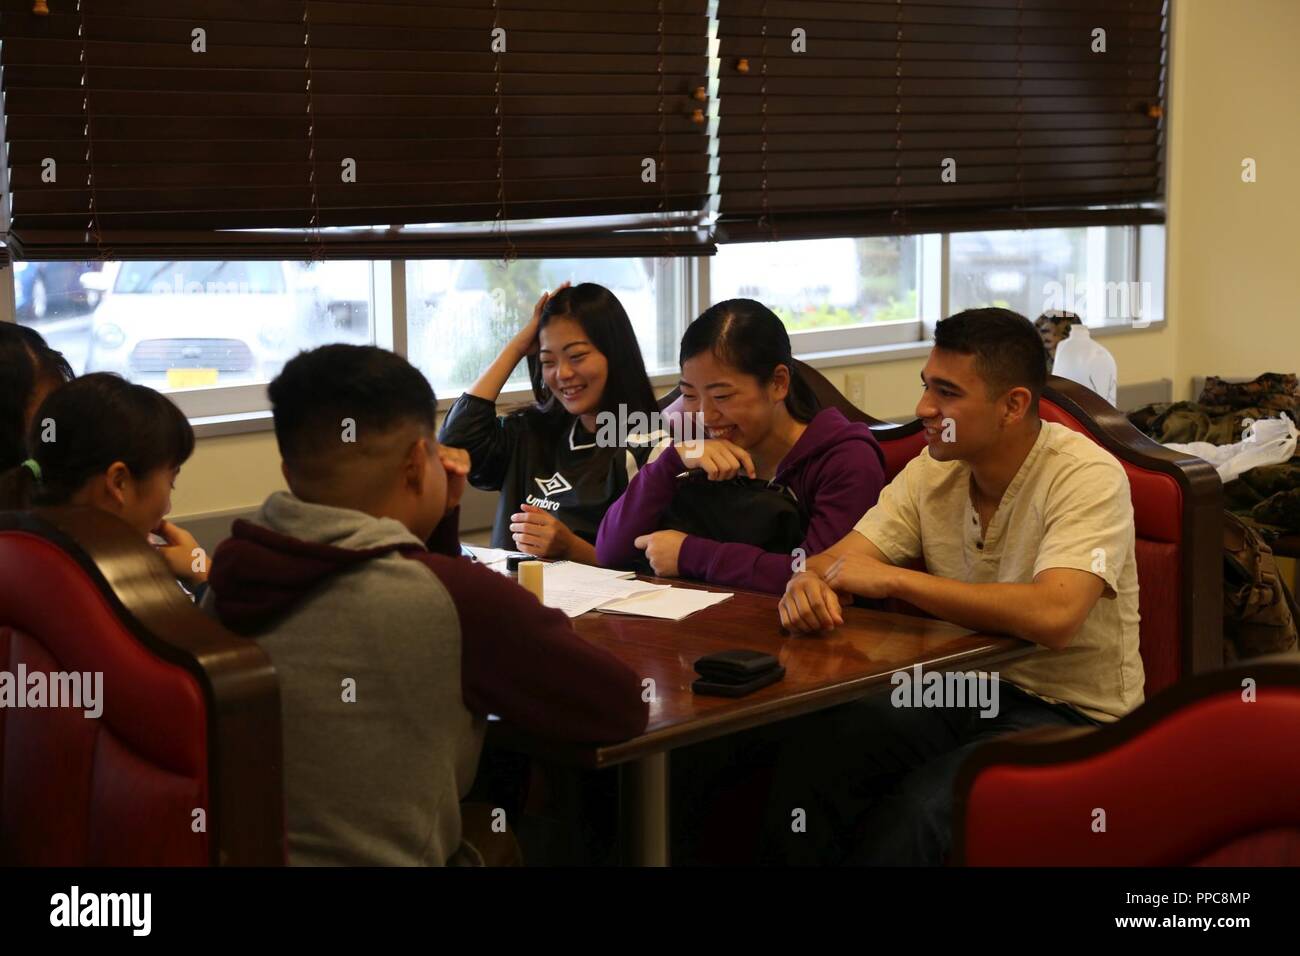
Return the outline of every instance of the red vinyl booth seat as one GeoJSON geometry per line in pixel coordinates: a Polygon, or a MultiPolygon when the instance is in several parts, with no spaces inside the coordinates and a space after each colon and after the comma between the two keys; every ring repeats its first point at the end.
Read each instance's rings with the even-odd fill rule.
{"type": "Polygon", "coordinates": [[[181,668],[155,658],[137,642],[73,559],[48,541],[28,534],[0,535],[0,658],[11,675],[24,663],[28,672],[103,672],[102,717],[90,720],[77,710],[0,709],[0,862],[7,864],[200,864],[208,858],[207,833],[192,831],[191,810],[208,807],[205,705],[195,679],[181,668]]]}
{"type": "Polygon", "coordinates": [[[956,860],[969,865],[1111,865],[1115,866],[1240,865],[1300,865],[1300,664],[1270,663],[1189,678],[1115,724],[1094,731],[1020,734],[984,745],[964,764],[956,786],[956,860]],[[1244,702],[1242,680],[1255,679],[1256,700],[1244,702]],[[1105,812],[1105,832],[1096,832],[1093,821],[1099,808],[1105,812]]]}
{"type": "Polygon", "coordinates": [[[917,428],[909,433],[892,425],[882,429],[873,429],[885,456],[886,479],[892,481],[912,459],[920,455],[926,446],[923,432],[918,424],[917,428]],[[900,437],[890,437],[889,432],[904,431],[900,437]]]}
{"type": "MultiPolygon", "coordinates": [[[[102,674],[99,718],[86,718],[83,709],[0,707],[0,865],[203,865],[245,854],[234,838],[252,831],[217,803],[214,788],[242,789],[240,780],[221,777],[223,745],[219,738],[212,676],[179,648],[141,639],[146,628],[129,612],[75,543],[33,516],[0,514],[0,670],[12,675],[61,672],[102,674]],[[228,839],[227,847],[218,846],[218,833],[228,839]]],[[[102,530],[105,520],[124,538],[137,594],[143,593],[137,570],[161,570],[159,579],[142,583],[171,590],[158,595],[198,632],[217,626],[189,604],[156,555],[117,519],[98,514],[89,520],[102,530]]],[[[250,814],[279,799],[278,691],[273,721],[261,731],[275,734],[275,747],[250,747],[246,757],[270,756],[272,765],[256,772],[276,779],[261,789],[245,789],[250,814]]],[[[250,643],[223,633],[240,654],[273,675],[260,650],[250,643]]],[[[275,862],[283,852],[272,837],[268,853],[248,855],[246,861],[275,862]]],[[[249,716],[265,715],[264,707],[253,706],[249,716]]],[[[270,821],[261,838],[283,822],[270,821]]]]}

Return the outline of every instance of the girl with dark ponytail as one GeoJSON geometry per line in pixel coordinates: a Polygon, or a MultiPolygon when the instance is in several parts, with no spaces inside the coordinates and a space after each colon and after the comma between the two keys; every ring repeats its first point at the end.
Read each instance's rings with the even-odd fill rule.
{"type": "Polygon", "coordinates": [[[196,540],[188,532],[164,519],[171,506],[171,492],[181,467],[194,451],[194,435],[191,426],[177,406],[158,392],[108,373],[93,373],[75,380],[51,393],[34,413],[26,441],[31,457],[0,476],[0,507],[11,509],[39,506],[88,505],[118,515],[145,540],[152,534],[164,539],[158,549],[178,579],[191,588],[206,581],[206,561],[195,561],[196,540]]]}
{"type": "Polygon", "coordinates": [[[838,409],[823,408],[796,369],[785,324],[768,308],[751,299],[732,299],[713,305],[686,329],[680,348],[682,410],[697,416],[707,436],[703,441],[679,442],[642,470],[603,520],[597,540],[597,556],[602,566],[637,566],[642,554],[658,575],[692,577],[718,584],[781,593],[799,561],[838,542],[875,502],[885,482],[884,456],[866,424],[849,422],[838,409]],[[747,541],[763,541],[762,530],[741,517],[714,538],[664,527],[682,483],[678,479],[700,474],[711,482],[732,482],[739,477],[761,480],[797,502],[802,535],[794,549],[774,552],[747,541]]]}

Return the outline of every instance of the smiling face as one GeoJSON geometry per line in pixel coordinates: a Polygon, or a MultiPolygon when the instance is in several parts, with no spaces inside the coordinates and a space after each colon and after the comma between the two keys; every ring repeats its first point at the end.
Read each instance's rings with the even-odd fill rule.
{"type": "Polygon", "coordinates": [[[1029,389],[1017,388],[995,398],[990,398],[988,385],[977,370],[975,355],[934,348],[922,372],[922,394],[915,413],[925,427],[925,439],[932,459],[941,461],[958,460],[975,461],[999,444],[1004,430],[1022,420],[1029,389]]]}
{"type": "Polygon", "coordinates": [[[679,382],[684,410],[689,413],[700,413],[708,438],[724,439],[746,449],[755,448],[768,437],[789,389],[789,372],[784,365],[778,366],[770,382],[763,384],[756,378],[720,361],[712,352],[706,350],[691,357],[683,363],[679,382]]]}
{"type": "Polygon", "coordinates": [[[568,413],[575,416],[594,415],[600,408],[608,373],[608,360],[590,341],[582,326],[575,320],[566,316],[550,317],[539,333],[539,359],[544,384],[558,399],[568,413]]]}

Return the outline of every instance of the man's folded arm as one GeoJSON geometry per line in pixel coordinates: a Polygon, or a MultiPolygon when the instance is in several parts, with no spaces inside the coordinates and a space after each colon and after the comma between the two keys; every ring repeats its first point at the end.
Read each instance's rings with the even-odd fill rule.
{"type": "Polygon", "coordinates": [[[499,573],[467,561],[425,554],[423,560],[432,568],[452,596],[460,622],[462,642],[462,692],[467,709],[479,716],[495,714],[519,729],[554,739],[584,743],[614,742],[636,736],[645,729],[650,708],[642,698],[641,678],[609,652],[580,638],[563,612],[541,605],[535,597],[499,573]]]}

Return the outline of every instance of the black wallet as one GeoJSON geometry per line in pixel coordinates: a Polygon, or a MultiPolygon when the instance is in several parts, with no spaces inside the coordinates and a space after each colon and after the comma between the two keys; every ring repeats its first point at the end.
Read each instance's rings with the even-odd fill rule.
{"type": "Polygon", "coordinates": [[[693,691],[698,694],[735,697],[744,696],[784,678],[785,670],[774,656],[758,651],[738,649],[703,656],[695,662],[695,670],[702,676],[692,684],[693,691]]]}

